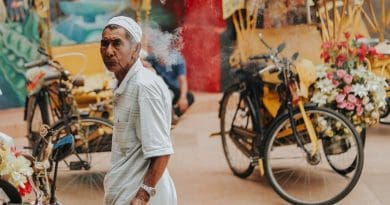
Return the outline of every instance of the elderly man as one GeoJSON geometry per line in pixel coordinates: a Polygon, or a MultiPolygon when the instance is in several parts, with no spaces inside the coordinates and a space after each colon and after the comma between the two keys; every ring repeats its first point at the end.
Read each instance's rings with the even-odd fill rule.
{"type": "Polygon", "coordinates": [[[112,142],[112,165],[104,180],[105,200],[105,205],[142,205],[146,204],[155,205],[177,205],[176,192],[173,182],[166,168],[170,156],[173,152],[170,136],[171,106],[171,99],[169,91],[161,78],[149,70],[144,68],[139,58],[140,46],[142,32],[138,24],[128,17],[120,16],[111,19],[103,30],[101,44],[101,55],[108,70],[114,73],[116,80],[113,99],[114,109],[114,130],[112,142]]]}

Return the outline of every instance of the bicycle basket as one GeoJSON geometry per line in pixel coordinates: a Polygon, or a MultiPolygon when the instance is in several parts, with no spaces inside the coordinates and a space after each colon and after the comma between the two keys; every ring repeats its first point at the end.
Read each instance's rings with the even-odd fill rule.
{"type": "Polygon", "coordinates": [[[71,154],[74,150],[74,136],[71,134],[69,134],[59,139],[54,145],[52,150],[51,159],[55,161],[60,161],[62,160],[71,154]]]}

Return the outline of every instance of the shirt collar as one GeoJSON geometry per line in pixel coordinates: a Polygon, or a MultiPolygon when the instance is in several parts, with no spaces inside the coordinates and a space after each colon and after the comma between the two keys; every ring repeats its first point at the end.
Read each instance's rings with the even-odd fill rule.
{"type": "Polygon", "coordinates": [[[142,64],[140,61],[140,59],[138,59],[129,70],[126,75],[125,77],[120,84],[118,88],[118,81],[119,80],[115,79],[114,88],[113,87],[114,94],[119,95],[121,95],[124,91],[128,82],[129,81],[130,81],[135,74],[142,68],[142,64]]]}

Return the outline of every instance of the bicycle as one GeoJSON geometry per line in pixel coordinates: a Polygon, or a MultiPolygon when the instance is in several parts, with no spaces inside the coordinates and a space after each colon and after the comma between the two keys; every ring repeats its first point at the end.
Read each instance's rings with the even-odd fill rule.
{"type": "Polygon", "coordinates": [[[275,192],[285,200],[293,204],[333,204],[341,200],[352,190],[359,180],[362,171],[364,158],[362,143],[353,125],[342,115],[332,110],[305,103],[305,97],[301,91],[299,76],[294,68],[293,62],[297,59],[298,53],[294,54],[290,60],[279,56],[285,45],[283,42],[275,49],[271,48],[260,35],[260,40],[270,51],[266,54],[251,57],[249,63],[244,65],[232,73],[237,82],[225,91],[220,102],[219,116],[220,120],[220,134],[224,153],[231,171],[240,178],[247,178],[253,171],[255,166],[259,166],[260,174],[266,176],[275,192]],[[269,60],[272,64],[266,65],[269,60]]]}
{"type": "MultiPolygon", "coordinates": [[[[91,117],[86,113],[81,113],[78,111],[77,104],[71,92],[73,87],[82,86],[82,80],[78,79],[71,79],[68,72],[57,62],[50,60],[52,58],[41,50],[39,51],[49,58],[26,64],[25,67],[29,69],[26,75],[28,81],[27,86],[28,96],[26,101],[25,118],[27,122],[29,146],[32,151],[32,156],[40,163],[46,159],[49,152],[48,147],[67,136],[72,136],[74,143],[74,149],[61,159],[61,163],[58,170],[62,171],[61,177],[65,177],[64,181],[69,184],[76,182],[83,183],[99,188],[99,195],[102,191],[101,184],[108,167],[104,167],[109,160],[109,153],[111,149],[112,132],[113,128],[112,122],[104,118],[91,117]],[[81,178],[74,177],[74,173],[81,177],[87,174],[91,174],[90,179],[94,182],[77,181],[81,178]],[[52,135],[48,136],[42,134],[42,129],[51,130],[52,135]],[[92,161],[105,158],[103,163],[94,162],[92,161]]],[[[54,160],[49,159],[50,164],[40,165],[42,171],[41,176],[46,171],[51,173],[54,160]]],[[[55,179],[58,163],[55,162],[55,179]]],[[[68,191],[64,187],[64,192],[68,191]]],[[[93,193],[90,197],[95,197],[93,193]]],[[[49,197],[51,194],[46,193],[49,197]]],[[[88,188],[93,191],[91,187],[88,188]]]]}

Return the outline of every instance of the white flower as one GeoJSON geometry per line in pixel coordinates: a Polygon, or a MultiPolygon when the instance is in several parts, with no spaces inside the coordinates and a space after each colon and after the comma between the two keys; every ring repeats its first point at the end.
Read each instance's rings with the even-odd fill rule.
{"type": "Polygon", "coordinates": [[[322,64],[316,66],[317,72],[317,78],[322,79],[320,78],[325,78],[326,76],[326,72],[327,66],[326,66],[322,64]]]}
{"type": "Polygon", "coordinates": [[[362,103],[364,104],[362,105],[365,105],[369,103],[370,101],[369,97],[365,96],[363,99],[362,103]]]}
{"type": "Polygon", "coordinates": [[[366,111],[370,112],[371,111],[374,109],[374,105],[371,103],[367,103],[369,104],[365,105],[365,107],[364,107],[366,111]]]}
{"type": "Polygon", "coordinates": [[[327,101],[327,99],[326,95],[323,94],[319,92],[316,92],[311,99],[311,101],[319,105],[320,106],[325,105],[327,101]]]}
{"type": "Polygon", "coordinates": [[[352,85],[352,92],[356,94],[354,95],[356,95],[362,98],[366,96],[367,96],[368,92],[365,86],[361,84],[356,84],[352,85]]]}
{"type": "Polygon", "coordinates": [[[377,118],[379,117],[379,113],[377,112],[372,112],[371,115],[371,117],[376,119],[377,118]]]}
{"type": "Polygon", "coordinates": [[[376,82],[373,78],[373,80],[369,80],[366,84],[367,90],[370,91],[378,91],[376,90],[380,89],[380,84],[377,80],[376,82]]]}
{"type": "Polygon", "coordinates": [[[316,83],[316,87],[320,89],[322,91],[320,92],[326,93],[330,93],[332,91],[333,87],[332,81],[326,78],[326,79],[321,80],[316,83]]]}
{"type": "Polygon", "coordinates": [[[339,94],[337,90],[335,89],[333,89],[327,99],[327,102],[330,103],[331,103],[336,100],[337,95],[339,94]]]}
{"type": "Polygon", "coordinates": [[[366,68],[364,66],[360,66],[356,69],[352,69],[351,72],[351,74],[353,77],[366,78],[368,77],[368,73],[366,68]]]}

